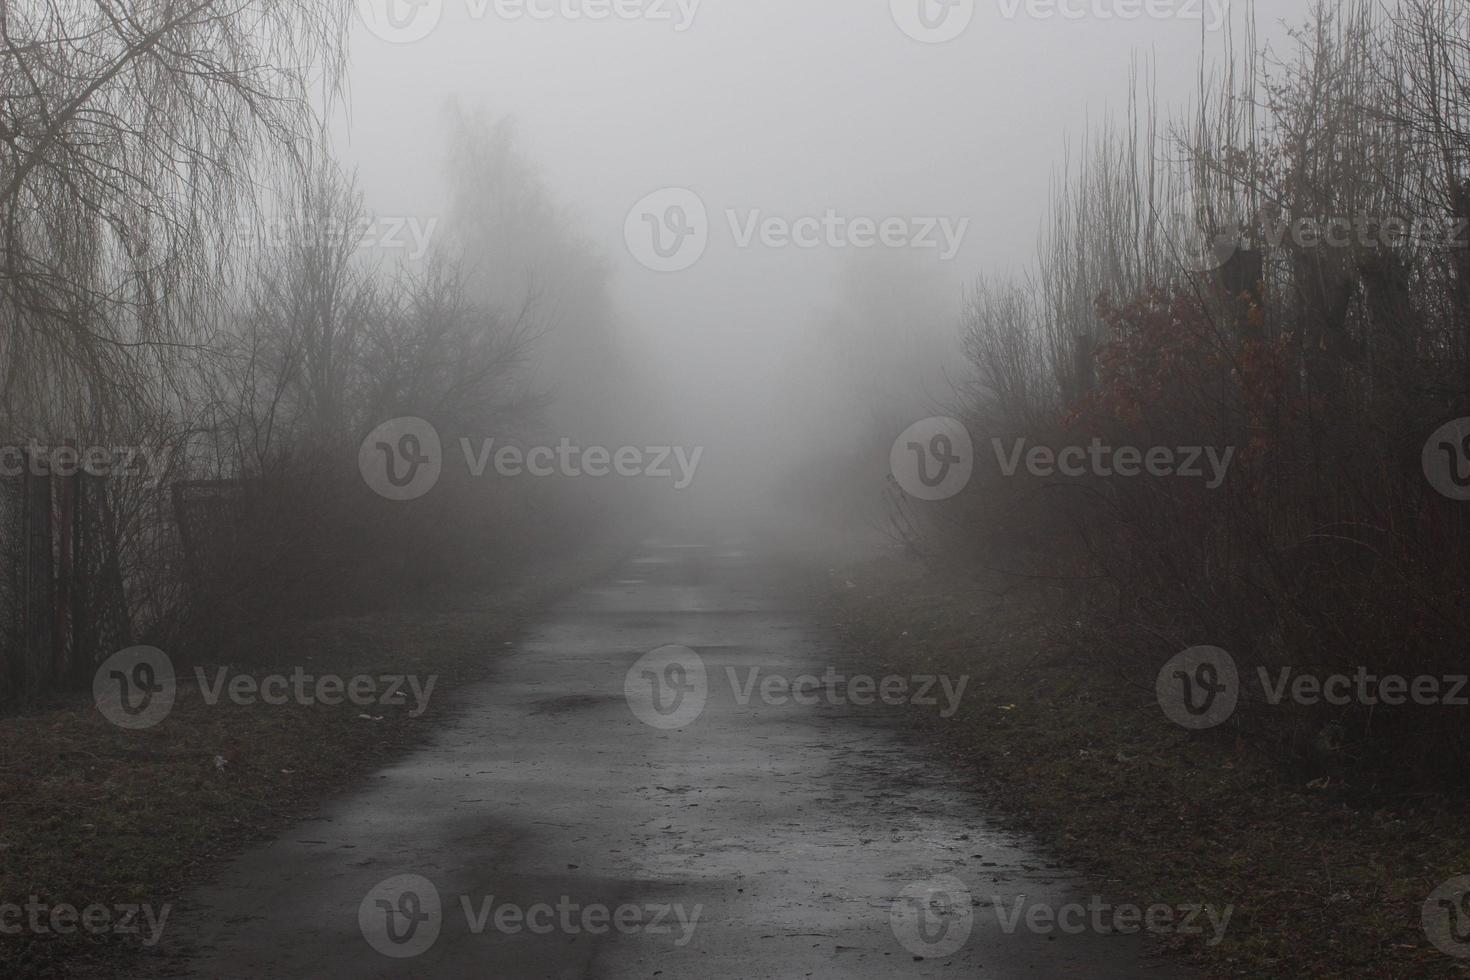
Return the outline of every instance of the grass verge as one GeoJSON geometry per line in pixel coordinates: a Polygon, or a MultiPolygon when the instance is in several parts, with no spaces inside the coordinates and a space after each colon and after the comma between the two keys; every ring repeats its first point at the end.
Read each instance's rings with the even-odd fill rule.
{"type": "Polygon", "coordinates": [[[964,704],[951,720],[915,713],[956,770],[972,780],[1011,826],[1034,834],[1067,862],[1097,877],[1102,894],[1116,902],[1233,905],[1235,910],[1224,940],[1210,947],[1201,938],[1173,937],[1158,943],[1212,977],[1301,977],[1364,980],[1470,976],[1470,965],[1436,950],[1422,929],[1421,908],[1435,887],[1470,870],[1465,804],[1430,798],[1364,805],[1340,794],[1331,783],[1219,731],[1188,734],[1165,719],[1150,688],[1131,683],[1084,646],[1076,596],[1051,585],[932,574],[907,561],[884,558],[835,570],[829,594],[830,614],[850,650],[875,670],[971,676],[964,704]]]}
{"type": "MultiPolygon", "coordinates": [[[[438,675],[436,688],[419,716],[411,694],[402,705],[235,704],[226,696],[209,705],[189,671],[182,671],[175,706],[157,727],[129,732],[107,723],[89,698],[77,698],[0,720],[0,903],[40,903],[42,932],[12,916],[0,925],[17,934],[0,934],[0,977],[124,977],[147,949],[150,926],[139,914],[140,933],[90,932],[61,918],[53,926],[48,913],[59,905],[106,907],[118,925],[126,907],[146,905],[157,913],[230,854],[314,813],[322,802],[416,745],[456,710],[456,689],[489,673],[502,651],[548,601],[607,572],[624,555],[621,547],[609,546],[531,569],[513,587],[441,597],[434,603],[316,622],[281,639],[238,671],[259,677],[277,673],[356,675],[438,675]]],[[[220,665],[205,668],[212,684],[220,665]]]]}

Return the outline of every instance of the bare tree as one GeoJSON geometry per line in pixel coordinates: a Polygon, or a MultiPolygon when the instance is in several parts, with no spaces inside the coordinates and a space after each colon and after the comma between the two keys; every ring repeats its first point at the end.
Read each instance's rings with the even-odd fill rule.
{"type": "Polygon", "coordinates": [[[0,407],[20,424],[60,402],[84,399],[101,404],[163,400],[178,354],[196,341],[199,313],[218,294],[230,248],[233,219],[255,199],[276,163],[291,164],[318,127],[313,88],[334,92],[344,64],[346,7],[307,0],[0,0],[0,364],[0,407]]]}

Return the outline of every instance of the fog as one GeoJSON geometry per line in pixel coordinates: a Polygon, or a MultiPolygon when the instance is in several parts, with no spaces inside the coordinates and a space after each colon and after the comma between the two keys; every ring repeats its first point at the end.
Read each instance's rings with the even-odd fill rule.
{"type": "Polygon", "coordinates": [[[1470,497],[1470,0],[0,0],[0,978],[841,978],[1464,978],[1470,957],[1469,773],[1470,497]]]}
{"type": "MultiPolygon", "coordinates": [[[[444,216],[445,105],[451,102],[514,121],[518,150],[537,168],[578,234],[594,244],[609,264],[621,346],[630,354],[655,431],[639,437],[708,447],[706,491],[764,479],[862,439],[873,419],[948,403],[958,363],[958,317],[964,290],[978,275],[1029,269],[1049,201],[1079,148],[1104,124],[1126,121],[1132,99],[1153,100],[1161,112],[1184,111],[1197,100],[1200,82],[1246,34],[1248,11],[1212,0],[1165,6],[1177,16],[1109,19],[1080,4],[1041,17],[998,0],[979,2],[963,34],[938,45],[911,38],[887,3],[844,0],[707,0],[683,11],[672,3],[644,5],[647,18],[589,20],[577,5],[436,2],[413,5],[407,33],[353,28],[348,99],[332,130],[338,156],[358,176],[369,207],[381,215],[444,216]],[[652,272],[631,255],[624,233],[630,210],[647,195],[669,188],[692,189],[707,209],[709,246],[691,268],[652,272]],[[813,247],[771,246],[749,236],[751,220],[825,217],[831,211],[841,220],[904,218],[923,247],[855,247],[839,233],[815,237],[813,247]],[[917,302],[873,308],[887,294],[917,302]]],[[[1262,43],[1281,43],[1307,3],[1273,1],[1256,26],[1262,43]]]]}

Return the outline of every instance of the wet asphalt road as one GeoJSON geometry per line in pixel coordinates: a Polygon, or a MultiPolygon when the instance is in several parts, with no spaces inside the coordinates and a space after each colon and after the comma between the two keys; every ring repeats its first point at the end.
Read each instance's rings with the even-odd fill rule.
{"type": "Polygon", "coordinates": [[[463,693],[465,709],[425,747],[328,807],[324,815],[236,858],[177,909],[164,943],[179,970],[207,978],[705,978],[1084,977],[1094,979],[1185,976],[1145,954],[1139,936],[1002,927],[1017,910],[1087,901],[1092,891],[986,819],[981,802],[949,778],[900,727],[899,708],[857,708],[802,688],[806,705],[760,694],[767,678],[849,672],[820,620],[794,600],[774,566],[729,541],[709,545],[654,539],[613,578],[563,600],[503,661],[494,678],[463,693]]]}

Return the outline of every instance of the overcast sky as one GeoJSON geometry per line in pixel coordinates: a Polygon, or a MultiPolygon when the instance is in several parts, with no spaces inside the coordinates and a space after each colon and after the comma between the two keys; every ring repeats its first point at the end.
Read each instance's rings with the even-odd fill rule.
{"type": "MultiPolygon", "coordinates": [[[[944,219],[928,236],[937,246],[919,251],[944,302],[957,311],[961,287],[981,273],[1018,269],[1029,261],[1063,151],[1106,115],[1126,108],[1132,59],[1154,59],[1162,101],[1182,106],[1193,96],[1202,43],[1218,50],[1222,0],[1059,0],[1072,16],[1041,0],[901,0],[662,0],[601,0],[602,6],[640,15],[590,19],[595,0],[391,0],[361,0],[352,51],[350,123],[340,126],[340,156],[358,172],[370,206],[383,215],[437,215],[444,142],[440,108],[450,96],[518,118],[524,148],[614,265],[616,295],[635,331],[653,343],[677,396],[712,412],[722,394],[774,381],[789,340],[832,304],[853,244],[798,248],[740,245],[727,211],[743,230],[757,212],[763,217],[904,218],[915,235],[944,219]],[[687,187],[708,210],[708,244],[698,261],[678,272],[652,272],[626,246],[629,209],[653,191],[687,187]],[[1142,6],[1168,16],[1113,18],[1142,6]]],[[[1306,0],[1270,0],[1260,12],[1262,35],[1281,37],[1280,19],[1299,20],[1306,0]]]]}

